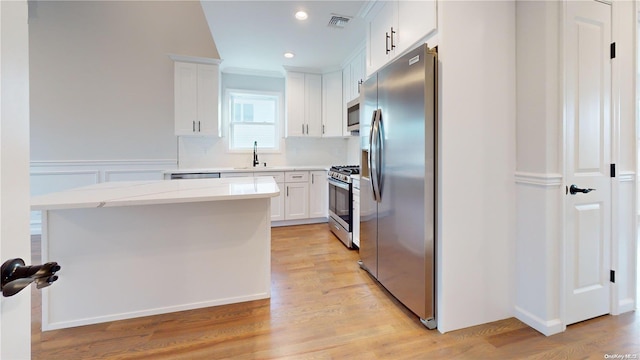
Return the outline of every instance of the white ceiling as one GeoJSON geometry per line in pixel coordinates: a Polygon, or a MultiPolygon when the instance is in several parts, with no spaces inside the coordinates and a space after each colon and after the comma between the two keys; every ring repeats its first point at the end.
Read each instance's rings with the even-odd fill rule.
{"type": "Polygon", "coordinates": [[[285,1],[281,0],[237,1],[201,0],[202,6],[218,51],[223,61],[221,66],[223,70],[242,69],[251,72],[283,72],[283,66],[289,66],[322,70],[339,67],[346,58],[353,53],[356,48],[364,46],[366,32],[365,21],[359,14],[367,8],[369,1],[285,1]],[[332,14],[353,17],[342,30],[327,26],[332,14]],[[299,10],[305,10],[309,15],[308,19],[300,21],[293,16],[299,10]],[[286,52],[293,52],[296,56],[292,59],[287,59],[282,55],[286,52]]]}

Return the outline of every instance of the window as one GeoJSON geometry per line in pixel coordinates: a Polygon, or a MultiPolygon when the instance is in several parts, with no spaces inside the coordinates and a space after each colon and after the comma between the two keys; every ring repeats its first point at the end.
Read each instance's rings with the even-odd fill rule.
{"type": "Polygon", "coordinates": [[[229,92],[229,148],[232,150],[244,150],[253,149],[254,142],[257,142],[259,149],[278,150],[279,146],[279,130],[280,96],[277,94],[234,90],[229,92]]]}

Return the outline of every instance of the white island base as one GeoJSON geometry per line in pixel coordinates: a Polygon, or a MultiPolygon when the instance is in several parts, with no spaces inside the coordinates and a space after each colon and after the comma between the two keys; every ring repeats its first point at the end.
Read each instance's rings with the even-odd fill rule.
{"type": "MultiPolygon", "coordinates": [[[[50,330],[178,311],[246,301],[270,297],[270,197],[279,194],[274,182],[275,191],[265,192],[264,197],[247,198],[246,194],[235,199],[177,202],[175,198],[169,203],[154,203],[146,205],[110,205],[108,200],[93,207],[53,209],[43,210],[42,262],[57,261],[62,267],[58,281],[42,291],[42,331],[50,330]]],[[[241,180],[208,179],[203,181],[228,183],[241,180]]]]}

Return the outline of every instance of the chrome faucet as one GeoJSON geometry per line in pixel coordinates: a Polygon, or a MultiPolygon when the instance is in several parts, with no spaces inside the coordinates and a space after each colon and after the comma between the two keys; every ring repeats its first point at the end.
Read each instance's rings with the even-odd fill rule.
{"type": "Polygon", "coordinates": [[[253,158],[253,167],[255,167],[260,164],[259,163],[257,151],[257,141],[254,141],[253,158]]]}

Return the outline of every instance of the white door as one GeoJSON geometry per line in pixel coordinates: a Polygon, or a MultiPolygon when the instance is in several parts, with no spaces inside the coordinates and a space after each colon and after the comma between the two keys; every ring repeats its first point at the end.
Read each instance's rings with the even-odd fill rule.
{"type": "MultiPolygon", "coordinates": [[[[29,215],[29,73],[27,2],[23,1],[0,1],[0,33],[2,40],[0,44],[0,147],[0,263],[12,258],[21,258],[30,264],[29,215]]],[[[29,359],[31,347],[30,287],[11,297],[0,297],[0,359],[29,359]]]]}
{"type": "Polygon", "coordinates": [[[609,280],[611,229],[611,180],[610,175],[611,153],[611,107],[610,100],[611,78],[610,50],[611,36],[611,6],[595,1],[570,1],[566,3],[565,44],[565,83],[566,149],[565,170],[567,191],[573,184],[581,189],[596,189],[588,193],[579,192],[573,195],[569,192],[565,197],[565,240],[564,253],[565,325],[610,313],[610,284],[609,280]]]}

